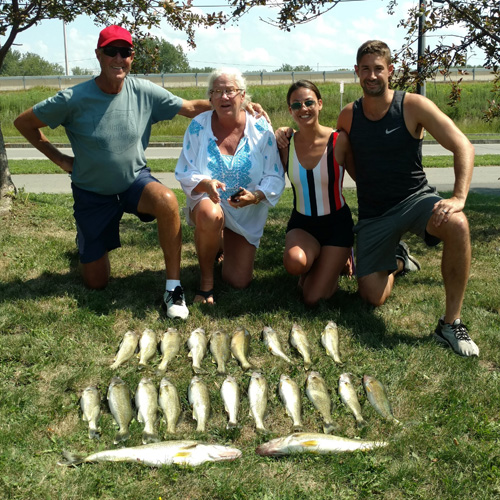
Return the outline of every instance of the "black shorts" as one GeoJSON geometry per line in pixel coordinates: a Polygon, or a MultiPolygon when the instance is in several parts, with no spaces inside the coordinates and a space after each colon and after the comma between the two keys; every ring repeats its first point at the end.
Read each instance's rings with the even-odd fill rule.
{"type": "Polygon", "coordinates": [[[301,229],[312,235],[319,243],[322,246],[352,247],[354,242],[353,221],[351,212],[347,204],[337,211],[327,215],[314,217],[301,214],[294,209],[293,210],[287,226],[287,232],[293,229],[301,229]]]}
{"type": "Polygon", "coordinates": [[[74,203],[74,213],[77,229],[77,240],[81,263],[86,264],[97,260],[102,257],[105,253],[121,246],[119,234],[119,224],[124,212],[136,215],[143,222],[150,222],[154,220],[153,216],[137,212],[137,207],[144,188],[149,182],[160,182],[150,174],[150,168],[144,167],[133,183],[125,192],[114,195],[103,195],[84,190],[72,184],[74,203]]]}

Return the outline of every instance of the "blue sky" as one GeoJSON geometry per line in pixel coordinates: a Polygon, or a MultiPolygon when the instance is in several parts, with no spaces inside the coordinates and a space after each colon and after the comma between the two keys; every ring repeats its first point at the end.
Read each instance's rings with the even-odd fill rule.
{"type": "MultiPolygon", "coordinates": [[[[289,32],[285,32],[259,19],[272,17],[274,9],[267,7],[254,9],[252,13],[242,18],[238,25],[221,28],[198,29],[196,36],[197,49],[188,48],[185,34],[164,25],[154,34],[174,44],[182,46],[192,67],[206,67],[236,66],[243,71],[275,70],[285,63],[293,65],[308,65],[317,71],[353,68],[357,47],[369,39],[381,39],[387,42],[391,48],[399,47],[403,41],[404,31],[397,28],[397,23],[417,1],[401,2],[395,15],[389,16],[387,12],[387,0],[344,1],[312,22],[294,28],[289,32]]],[[[15,50],[22,52],[34,52],[49,61],[65,67],[64,34],[62,20],[46,21],[17,36],[15,50]]],[[[97,27],[87,17],[81,17],[66,26],[66,40],[69,72],[77,66],[98,71],[98,66],[94,53],[99,32],[102,27],[97,27]]],[[[219,0],[193,0],[196,6],[224,4],[219,0]]],[[[481,64],[481,57],[470,55],[470,64],[481,64]]],[[[461,30],[457,28],[450,34],[457,34],[461,30]]],[[[427,43],[432,44],[430,37],[427,43]]]]}

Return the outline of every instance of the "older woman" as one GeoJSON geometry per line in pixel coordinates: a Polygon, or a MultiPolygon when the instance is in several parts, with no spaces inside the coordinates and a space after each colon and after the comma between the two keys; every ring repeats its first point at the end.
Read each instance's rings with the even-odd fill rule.
{"type": "Polygon", "coordinates": [[[244,78],[238,70],[228,68],[214,71],[209,77],[208,94],[214,110],[200,114],[192,121],[185,134],[183,149],[176,167],[175,175],[186,194],[190,220],[195,226],[195,242],[201,273],[200,287],[196,292],[194,302],[213,303],[214,262],[219,251],[223,251],[222,278],[234,288],[245,288],[251,283],[255,256],[267,217],[269,208],[277,203],[285,186],[284,173],[272,129],[264,118],[256,119],[243,109],[249,99],[244,78]]]}

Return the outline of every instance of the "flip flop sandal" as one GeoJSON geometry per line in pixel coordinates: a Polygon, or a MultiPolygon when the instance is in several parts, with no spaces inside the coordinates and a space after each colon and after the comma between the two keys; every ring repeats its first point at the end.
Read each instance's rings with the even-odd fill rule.
{"type": "MultiPolygon", "coordinates": [[[[207,291],[203,291],[199,289],[198,288],[195,292],[195,296],[197,295],[201,296],[206,300],[211,297],[213,298],[214,296],[214,292],[213,288],[207,291]]],[[[215,301],[214,302],[215,304],[215,301]]]]}

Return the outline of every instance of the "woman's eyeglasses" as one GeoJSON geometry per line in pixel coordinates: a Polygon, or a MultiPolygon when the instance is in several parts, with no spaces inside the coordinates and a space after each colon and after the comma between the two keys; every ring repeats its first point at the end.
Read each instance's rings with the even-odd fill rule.
{"type": "Polygon", "coordinates": [[[294,102],[290,104],[290,107],[291,109],[296,111],[301,109],[304,104],[306,108],[310,108],[315,106],[316,102],[317,101],[311,100],[306,100],[302,102],[294,102]]]}
{"type": "Polygon", "coordinates": [[[233,98],[237,95],[243,90],[241,89],[230,88],[226,89],[218,89],[210,90],[210,95],[217,98],[221,98],[224,94],[229,98],[233,98]]]}
{"type": "Polygon", "coordinates": [[[101,48],[103,53],[107,56],[110,57],[114,57],[119,53],[122,58],[124,59],[132,56],[133,50],[132,48],[126,47],[105,46],[101,48]]]}

